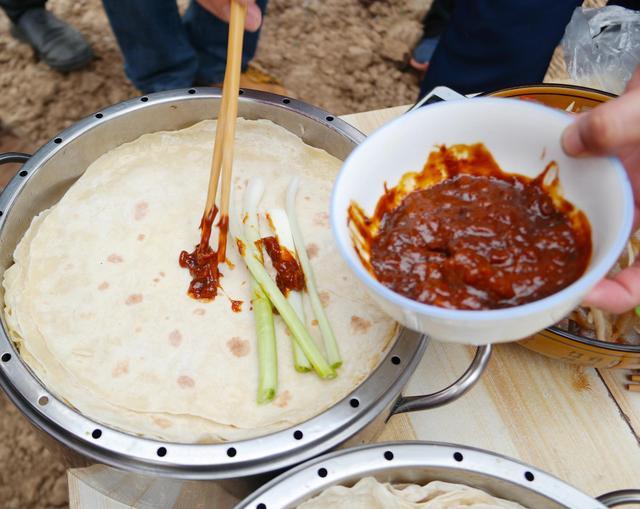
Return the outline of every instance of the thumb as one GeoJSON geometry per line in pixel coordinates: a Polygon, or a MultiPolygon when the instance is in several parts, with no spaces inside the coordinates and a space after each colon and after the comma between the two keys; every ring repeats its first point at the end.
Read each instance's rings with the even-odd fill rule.
{"type": "Polygon", "coordinates": [[[578,115],[574,123],[567,127],[562,136],[562,143],[566,153],[573,156],[586,155],[611,155],[626,147],[640,143],[640,87],[632,83],[633,88],[621,96],[597,107],[591,111],[578,115]]]}
{"type": "Polygon", "coordinates": [[[250,32],[256,32],[261,27],[262,21],[262,13],[259,7],[255,3],[251,3],[248,7],[245,25],[245,29],[250,32]]]}
{"type": "Polygon", "coordinates": [[[591,291],[584,300],[586,304],[592,306],[617,314],[620,314],[631,309],[640,304],[640,265],[637,263],[620,272],[611,278],[606,278],[600,281],[591,291]]]}

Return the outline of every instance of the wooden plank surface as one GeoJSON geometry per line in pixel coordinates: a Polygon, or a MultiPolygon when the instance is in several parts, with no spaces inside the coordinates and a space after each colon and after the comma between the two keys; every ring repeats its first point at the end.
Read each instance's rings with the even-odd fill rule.
{"type": "MultiPolygon", "coordinates": [[[[378,440],[418,439],[451,442],[487,449],[519,459],[555,475],[594,496],[611,490],[640,486],[640,393],[630,393],[623,388],[625,373],[581,368],[545,358],[516,345],[500,345],[496,349],[487,371],[477,386],[463,398],[447,406],[425,412],[396,416],[391,419],[378,440]]],[[[114,509],[152,507],[156,508],[209,507],[230,508],[234,499],[210,483],[199,486],[193,483],[146,479],[131,480],[131,475],[116,472],[106,473],[99,467],[69,471],[70,507],[114,509]]],[[[405,394],[423,394],[440,389],[458,377],[470,362],[474,351],[469,347],[432,342],[425,356],[405,390],[405,394]]],[[[408,106],[393,108],[342,117],[367,135],[387,121],[405,112],[408,106]]]]}
{"type": "MultiPolygon", "coordinates": [[[[489,367],[477,386],[461,399],[444,407],[410,415],[416,436],[420,439],[457,443],[485,449],[515,458],[551,473],[594,496],[613,490],[640,486],[640,449],[637,438],[621,415],[618,407],[596,371],[591,368],[583,368],[552,360],[528,351],[516,344],[496,345],[489,367]]],[[[466,369],[473,355],[473,349],[465,346],[433,342],[405,391],[406,395],[432,392],[452,382],[466,369]]]]}
{"type": "MultiPolygon", "coordinates": [[[[622,416],[633,430],[636,436],[640,438],[640,393],[627,391],[626,386],[628,382],[628,377],[631,371],[623,370],[597,370],[619,408],[622,416]]],[[[639,486],[640,484],[640,474],[639,477],[639,486]]]]}

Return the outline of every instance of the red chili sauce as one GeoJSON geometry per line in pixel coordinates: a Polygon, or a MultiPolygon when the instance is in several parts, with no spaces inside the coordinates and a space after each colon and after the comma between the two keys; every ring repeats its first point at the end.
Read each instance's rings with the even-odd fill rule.
{"type": "MultiPolygon", "coordinates": [[[[207,217],[203,216],[200,226],[201,232],[201,240],[192,252],[182,251],[179,256],[179,263],[181,267],[188,268],[192,278],[188,290],[188,295],[197,300],[213,300],[217,295],[222,275],[218,267],[219,263],[225,262],[224,251],[226,247],[226,238],[228,230],[228,217],[222,216],[218,224],[219,232],[219,247],[217,251],[213,250],[210,245],[210,239],[213,222],[217,213],[217,207],[214,206],[207,217]]],[[[243,301],[230,299],[232,312],[241,312],[243,301]]],[[[227,264],[232,268],[231,262],[226,260],[227,264]]]]}
{"type": "Polygon", "coordinates": [[[210,239],[213,222],[217,213],[217,207],[214,206],[208,215],[203,217],[200,224],[201,234],[200,242],[196,246],[193,252],[182,251],[179,256],[179,263],[181,267],[188,268],[192,278],[188,290],[188,295],[196,299],[205,300],[209,300],[214,299],[217,295],[221,274],[218,268],[218,254],[210,247],[210,239]]]}
{"type": "Polygon", "coordinates": [[[511,307],[541,299],[563,289],[581,276],[587,267],[592,250],[590,225],[585,215],[560,195],[557,165],[553,162],[535,179],[503,172],[483,144],[443,146],[431,153],[422,173],[406,174],[396,188],[386,190],[378,202],[373,218],[368,218],[354,202],[350,206],[349,219],[361,238],[360,253],[369,256],[368,267],[380,282],[397,293],[420,302],[447,308],[475,310],[511,307]]]}
{"type": "Polygon", "coordinates": [[[232,300],[231,298],[230,303],[231,301],[231,307],[232,311],[238,313],[242,311],[242,307],[243,301],[239,300],[232,300]]]}
{"type": "Polygon", "coordinates": [[[286,296],[290,290],[301,291],[305,290],[305,282],[304,275],[296,259],[290,251],[280,245],[276,237],[272,236],[260,239],[271,260],[273,266],[276,271],[276,282],[278,287],[282,292],[286,296]]]}

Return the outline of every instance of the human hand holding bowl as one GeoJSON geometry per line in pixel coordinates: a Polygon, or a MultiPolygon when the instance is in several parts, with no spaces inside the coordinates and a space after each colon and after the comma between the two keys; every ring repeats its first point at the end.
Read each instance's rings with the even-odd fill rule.
{"type": "MultiPolygon", "coordinates": [[[[574,156],[612,155],[618,156],[628,175],[632,188],[635,202],[634,219],[634,230],[638,227],[640,220],[640,68],[638,68],[628,84],[625,94],[577,117],[575,122],[563,132],[563,147],[567,154],[574,156]]],[[[640,304],[640,260],[614,276],[601,280],[585,298],[585,304],[618,314],[622,313],[640,304]]]]}

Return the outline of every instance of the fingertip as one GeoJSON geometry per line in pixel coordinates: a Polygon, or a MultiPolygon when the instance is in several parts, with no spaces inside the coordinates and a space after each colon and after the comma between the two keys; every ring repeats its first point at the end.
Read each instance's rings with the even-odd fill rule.
{"type": "Polygon", "coordinates": [[[578,156],[586,152],[586,148],[581,138],[580,132],[576,121],[565,129],[562,135],[561,143],[565,153],[571,156],[578,156]]]}
{"type": "Polygon", "coordinates": [[[245,25],[245,29],[250,32],[256,32],[260,27],[262,23],[262,14],[259,7],[255,4],[251,4],[248,9],[246,19],[245,25]]]}
{"type": "Polygon", "coordinates": [[[617,314],[621,314],[629,310],[634,308],[637,304],[634,300],[633,296],[622,287],[617,281],[605,278],[598,283],[586,296],[583,300],[582,305],[597,308],[610,313],[617,314]]]}
{"type": "Polygon", "coordinates": [[[606,292],[606,289],[603,289],[603,285],[603,281],[599,281],[597,285],[591,289],[588,294],[584,297],[583,301],[583,305],[587,306],[598,307],[602,301],[603,290],[606,292]]]}

